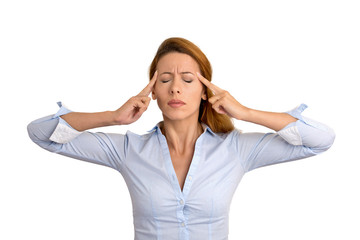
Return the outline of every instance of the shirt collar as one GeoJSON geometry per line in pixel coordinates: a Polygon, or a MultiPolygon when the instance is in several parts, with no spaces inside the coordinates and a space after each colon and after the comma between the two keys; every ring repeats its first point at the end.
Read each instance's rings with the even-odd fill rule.
{"type": "MultiPolygon", "coordinates": [[[[209,131],[208,132],[214,135],[216,135],[211,129],[209,126],[202,122],[201,123],[203,130],[203,132],[209,131]]],[[[150,130],[147,132],[153,132],[157,131],[161,132],[160,126],[162,122],[162,121],[157,124],[150,130]]]]}

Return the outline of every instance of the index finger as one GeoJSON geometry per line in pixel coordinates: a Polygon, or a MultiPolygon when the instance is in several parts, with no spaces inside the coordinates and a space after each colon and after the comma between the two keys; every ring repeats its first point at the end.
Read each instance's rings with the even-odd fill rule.
{"type": "Polygon", "coordinates": [[[204,77],[198,72],[197,73],[198,77],[201,82],[212,91],[215,95],[221,92],[223,90],[212,83],[204,77]]]}
{"type": "Polygon", "coordinates": [[[158,73],[157,71],[156,71],[153,76],[149,83],[138,95],[144,96],[148,96],[152,91],[157,79],[158,73]]]}

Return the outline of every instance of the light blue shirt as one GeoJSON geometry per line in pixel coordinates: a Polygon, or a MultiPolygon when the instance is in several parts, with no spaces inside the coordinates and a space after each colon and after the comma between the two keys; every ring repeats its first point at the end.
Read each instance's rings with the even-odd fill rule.
{"type": "Polygon", "coordinates": [[[203,123],[204,132],[196,141],[194,154],[182,191],[179,185],[175,171],[171,160],[167,142],[158,125],[146,135],[138,135],[129,131],[125,134],[95,133],[87,131],[79,132],[74,129],[59,116],[71,112],[59,103],[60,109],[56,114],[36,120],[28,125],[28,130],[30,138],[41,147],[53,152],[74,158],[110,167],[120,172],[125,180],[132,199],[135,234],[135,240],[228,240],[229,210],[232,197],[241,179],[246,172],[264,166],[309,157],[325,151],[332,145],[335,135],[333,131],[325,125],[301,116],[302,111],[308,106],[303,104],[288,113],[300,120],[290,124],[283,129],[276,133],[241,133],[237,130],[224,134],[215,133],[203,123]]]}

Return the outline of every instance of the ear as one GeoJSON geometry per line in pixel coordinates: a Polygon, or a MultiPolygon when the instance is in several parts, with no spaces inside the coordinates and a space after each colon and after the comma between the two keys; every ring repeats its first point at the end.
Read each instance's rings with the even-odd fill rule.
{"type": "Polygon", "coordinates": [[[155,100],[157,99],[156,95],[154,91],[152,91],[152,99],[155,100]]]}
{"type": "Polygon", "coordinates": [[[202,94],[202,98],[203,100],[207,100],[207,98],[206,89],[204,89],[202,94]]]}

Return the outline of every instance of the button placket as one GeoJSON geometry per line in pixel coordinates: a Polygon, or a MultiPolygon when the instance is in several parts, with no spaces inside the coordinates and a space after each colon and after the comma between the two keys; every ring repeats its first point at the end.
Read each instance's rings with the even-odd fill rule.
{"type": "Polygon", "coordinates": [[[203,139],[204,136],[202,134],[197,140],[195,144],[195,148],[193,157],[189,170],[188,169],[188,174],[185,181],[183,191],[182,190],[185,199],[187,199],[187,197],[190,191],[191,187],[193,183],[194,176],[196,172],[198,166],[200,162],[201,156],[201,147],[203,139]]]}

